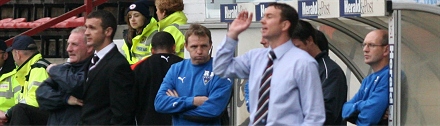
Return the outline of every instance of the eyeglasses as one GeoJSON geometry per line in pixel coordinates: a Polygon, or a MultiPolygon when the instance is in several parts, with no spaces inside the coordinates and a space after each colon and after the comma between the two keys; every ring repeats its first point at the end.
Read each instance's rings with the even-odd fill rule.
{"type": "Polygon", "coordinates": [[[361,46],[363,49],[365,47],[370,48],[374,48],[378,46],[385,46],[389,44],[379,44],[381,45],[377,44],[372,44],[368,43],[367,45],[367,43],[363,43],[361,46]]]}

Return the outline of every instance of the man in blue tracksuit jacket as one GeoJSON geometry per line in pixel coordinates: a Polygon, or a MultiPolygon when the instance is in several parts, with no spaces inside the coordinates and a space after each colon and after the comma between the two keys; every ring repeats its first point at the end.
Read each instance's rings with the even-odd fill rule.
{"type": "Polygon", "coordinates": [[[374,30],[367,34],[364,41],[362,45],[364,54],[364,62],[369,65],[370,65],[374,72],[366,77],[362,82],[362,84],[359,90],[352,99],[347,102],[343,105],[342,115],[343,119],[348,121],[359,126],[380,125],[387,125],[387,120],[383,118],[386,110],[388,106],[389,90],[389,81],[390,77],[389,72],[389,56],[390,52],[388,42],[388,32],[385,30],[374,30]]]}
{"type": "Polygon", "coordinates": [[[232,84],[230,80],[226,78],[221,78],[215,75],[212,70],[212,64],[213,60],[210,55],[210,50],[212,43],[210,31],[205,27],[199,24],[192,24],[185,35],[185,48],[189,51],[191,59],[187,59],[172,65],[166,75],[156,96],[154,105],[157,112],[174,114],[172,115],[173,125],[220,125],[223,111],[225,110],[231,96],[232,84]]]}

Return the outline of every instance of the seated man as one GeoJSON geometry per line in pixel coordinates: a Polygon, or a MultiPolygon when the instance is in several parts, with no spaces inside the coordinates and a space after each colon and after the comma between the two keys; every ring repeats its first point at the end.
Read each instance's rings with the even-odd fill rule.
{"type": "Polygon", "coordinates": [[[44,110],[49,111],[50,114],[47,125],[77,125],[80,120],[82,102],[76,98],[81,97],[82,93],[81,88],[82,84],[80,84],[84,82],[84,69],[88,67],[85,65],[91,58],[94,50],[92,46],[87,46],[84,33],[86,29],[84,26],[76,28],[72,30],[67,42],[67,47],[66,51],[68,52],[69,56],[70,63],[67,63],[59,65],[51,64],[47,69],[50,78],[46,79],[40,86],[36,91],[37,99],[40,109],[44,110]]]}
{"type": "Polygon", "coordinates": [[[46,125],[49,113],[40,109],[37,102],[35,93],[37,89],[43,81],[47,79],[48,75],[46,71],[46,67],[51,63],[45,60],[39,52],[36,43],[30,36],[22,35],[15,38],[11,47],[7,49],[7,52],[12,52],[14,60],[18,67],[14,78],[22,87],[21,93],[18,99],[18,104],[10,108],[6,113],[5,117],[1,116],[1,119],[9,119],[9,125],[46,125]]]}
{"type": "MultiPolygon", "coordinates": [[[[8,109],[15,105],[21,89],[21,87],[17,82],[13,81],[15,79],[12,79],[14,76],[16,72],[14,61],[11,52],[6,52],[7,46],[5,42],[1,40],[0,41],[0,93],[5,95],[0,95],[0,119],[2,118],[4,119],[5,113],[8,109]]],[[[4,125],[9,120],[0,120],[0,125],[4,125]]]]}
{"type": "Polygon", "coordinates": [[[365,77],[359,90],[352,99],[345,103],[343,107],[342,115],[343,119],[357,125],[374,125],[383,124],[381,120],[388,106],[389,90],[389,56],[390,52],[388,42],[388,32],[385,30],[374,30],[367,34],[362,45],[364,54],[364,62],[369,65],[370,65],[374,72],[366,77],[365,77]]]}
{"type": "Polygon", "coordinates": [[[215,75],[212,70],[212,64],[213,60],[210,54],[210,49],[212,46],[211,33],[207,28],[199,24],[192,24],[185,35],[185,47],[190,53],[191,59],[187,59],[172,65],[165,77],[156,96],[154,107],[159,113],[168,113],[172,114],[173,125],[220,125],[222,114],[226,107],[230,98],[232,89],[232,84],[230,80],[226,78],[221,78],[215,75]]]}

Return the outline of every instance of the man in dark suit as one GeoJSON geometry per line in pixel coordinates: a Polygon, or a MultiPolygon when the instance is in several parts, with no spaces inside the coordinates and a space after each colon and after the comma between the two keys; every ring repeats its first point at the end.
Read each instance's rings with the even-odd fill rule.
{"type": "Polygon", "coordinates": [[[95,50],[95,55],[89,63],[89,69],[85,70],[87,79],[83,86],[83,105],[80,125],[81,124],[86,125],[134,125],[135,120],[134,113],[135,105],[133,88],[134,84],[134,75],[130,68],[129,64],[122,54],[118,50],[116,46],[112,41],[117,27],[116,19],[110,12],[102,10],[92,11],[87,17],[85,22],[86,30],[85,32],[87,44],[93,46],[95,50]]]}

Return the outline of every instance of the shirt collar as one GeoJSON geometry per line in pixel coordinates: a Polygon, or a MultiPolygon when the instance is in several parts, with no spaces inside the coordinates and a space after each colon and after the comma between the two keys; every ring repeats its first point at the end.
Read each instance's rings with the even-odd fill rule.
{"type": "Polygon", "coordinates": [[[290,39],[288,41],[283,44],[279,46],[274,49],[273,49],[270,47],[274,52],[277,58],[278,59],[279,59],[289,50],[294,47],[295,47],[290,39]]]}
{"type": "Polygon", "coordinates": [[[98,52],[95,50],[95,55],[96,55],[100,58],[98,59],[102,59],[115,45],[113,42],[111,43],[98,52]]]}
{"type": "Polygon", "coordinates": [[[322,52],[315,56],[314,58],[317,60],[324,57],[324,56],[328,56],[328,52],[326,51],[322,51],[322,52]]]}

